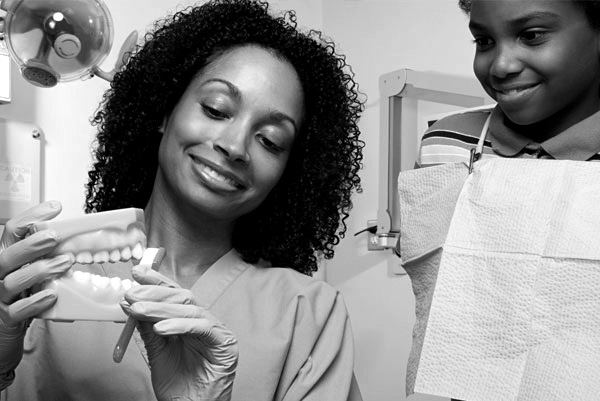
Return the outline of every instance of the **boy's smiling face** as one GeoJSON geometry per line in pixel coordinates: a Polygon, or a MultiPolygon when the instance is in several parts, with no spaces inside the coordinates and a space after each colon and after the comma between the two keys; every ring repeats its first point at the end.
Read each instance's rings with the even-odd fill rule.
{"type": "Polygon", "coordinates": [[[547,138],[555,135],[592,114],[600,109],[600,33],[591,26],[582,7],[573,1],[555,0],[473,0],[470,16],[470,29],[475,39],[476,51],[474,62],[474,72],[486,91],[499,105],[510,120],[517,125],[537,125],[543,135],[547,138]]]}

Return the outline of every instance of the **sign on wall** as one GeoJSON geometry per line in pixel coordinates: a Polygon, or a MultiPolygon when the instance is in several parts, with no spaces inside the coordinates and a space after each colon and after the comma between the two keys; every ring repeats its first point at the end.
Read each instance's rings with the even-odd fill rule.
{"type": "Polygon", "coordinates": [[[11,101],[11,84],[10,80],[11,70],[11,60],[7,49],[3,40],[0,43],[0,103],[7,103],[11,101]]]}
{"type": "Polygon", "coordinates": [[[30,207],[40,203],[41,181],[41,143],[43,138],[41,129],[34,125],[10,120],[0,119],[0,224],[4,224],[8,219],[30,207]]]}

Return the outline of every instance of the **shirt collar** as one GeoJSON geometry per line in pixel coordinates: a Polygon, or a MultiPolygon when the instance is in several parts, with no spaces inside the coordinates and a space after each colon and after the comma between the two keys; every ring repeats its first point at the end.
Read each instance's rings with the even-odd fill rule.
{"type": "Polygon", "coordinates": [[[235,280],[245,271],[251,266],[243,261],[240,254],[234,249],[231,249],[211,266],[197,281],[192,287],[191,290],[195,297],[198,304],[206,308],[210,308],[235,280]]]}
{"type": "MultiPolygon", "coordinates": [[[[557,135],[541,143],[542,148],[555,159],[585,161],[600,152],[600,111],[599,111],[574,125],[557,135]]],[[[497,105],[492,112],[487,137],[491,141],[493,150],[500,155],[507,157],[517,156],[529,143],[536,142],[517,132],[506,123],[507,118],[497,105]]]]}

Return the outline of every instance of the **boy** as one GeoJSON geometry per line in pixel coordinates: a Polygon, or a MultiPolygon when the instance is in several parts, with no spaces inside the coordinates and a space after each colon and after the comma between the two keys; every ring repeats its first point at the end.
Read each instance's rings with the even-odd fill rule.
{"type": "Polygon", "coordinates": [[[464,161],[468,163],[471,149],[475,148],[481,136],[485,138],[481,157],[536,158],[583,161],[600,160],[600,47],[600,1],[520,0],[459,0],[459,7],[470,16],[469,26],[476,48],[473,65],[474,73],[485,90],[498,104],[493,109],[470,111],[449,116],[438,121],[423,136],[417,166],[422,167],[464,161]]]}
{"type": "MultiPolygon", "coordinates": [[[[473,35],[476,48],[473,66],[475,74],[485,90],[498,103],[491,115],[483,153],[505,157],[527,157],[572,160],[600,160],[600,142],[600,66],[600,1],[516,0],[460,0],[459,5],[470,17],[469,27],[473,35]]],[[[422,167],[468,159],[470,149],[476,144],[489,111],[479,111],[446,117],[433,125],[423,137],[418,165],[422,167]]]]}

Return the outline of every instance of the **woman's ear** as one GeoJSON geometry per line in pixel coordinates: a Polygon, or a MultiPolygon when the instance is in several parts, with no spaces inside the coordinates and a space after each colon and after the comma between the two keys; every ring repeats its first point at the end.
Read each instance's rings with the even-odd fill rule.
{"type": "Polygon", "coordinates": [[[158,131],[159,132],[162,134],[166,133],[165,132],[166,126],[167,126],[168,118],[166,115],[163,119],[162,124],[159,126],[158,131]]]}

